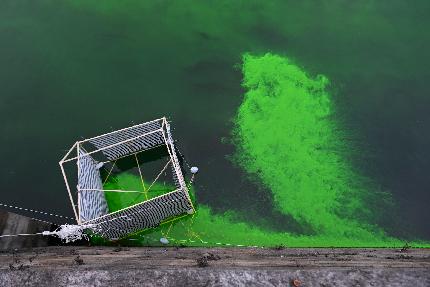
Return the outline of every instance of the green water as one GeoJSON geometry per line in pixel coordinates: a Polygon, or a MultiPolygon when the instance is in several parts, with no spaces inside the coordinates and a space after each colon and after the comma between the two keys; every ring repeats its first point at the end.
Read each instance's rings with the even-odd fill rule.
{"type": "MultiPolygon", "coordinates": [[[[196,216],[144,233],[146,242],[157,243],[162,231],[174,240],[188,240],[186,244],[223,243],[254,245],[327,246],[386,246],[430,240],[429,184],[430,104],[428,79],[430,75],[429,1],[414,1],[413,5],[404,1],[160,1],[114,0],[100,1],[7,0],[0,3],[0,142],[2,202],[73,216],[57,162],[74,141],[166,115],[172,120],[173,134],[179,148],[191,165],[199,165],[200,171],[193,186],[198,209],[196,216]]],[[[185,164],[186,179],[191,177],[185,164]]]]}
{"type": "Polygon", "coordinates": [[[126,173],[122,173],[114,177],[110,177],[108,181],[103,185],[104,190],[111,190],[136,191],[141,193],[105,192],[105,197],[107,201],[110,213],[130,206],[153,198],[167,193],[176,189],[171,186],[165,185],[158,183],[153,184],[149,190],[146,189],[151,185],[147,183],[147,188],[143,188],[142,182],[140,178],[132,174],[126,173]]]}
{"type": "MultiPolygon", "coordinates": [[[[243,84],[247,91],[236,118],[236,142],[239,152],[235,159],[246,171],[270,188],[274,196],[275,206],[283,213],[292,215],[297,221],[309,224],[317,234],[325,234],[356,237],[367,240],[371,237],[370,226],[366,226],[366,221],[360,222],[359,216],[372,218],[372,214],[364,202],[371,194],[375,194],[379,191],[372,188],[358,175],[354,171],[347,157],[350,149],[344,139],[345,133],[333,117],[335,108],[330,95],[326,90],[329,81],[323,74],[312,78],[287,58],[271,54],[258,57],[245,54],[243,66],[244,79],[243,84]]],[[[380,201],[384,200],[384,194],[375,197],[380,201]]]]}
{"type": "MultiPolygon", "coordinates": [[[[242,70],[244,75],[243,86],[248,90],[235,118],[234,142],[238,151],[234,158],[235,162],[247,171],[251,177],[269,187],[274,196],[275,208],[312,228],[314,234],[310,235],[295,236],[288,232],[271,232],[262,228],[256,228],[238,220],[233,212],[228,212],[222,215],[214,215],[208,206],[198,206],[196,214],[180,218],[164,224],[158,228],[145,231],[122,240],[126,243],[149,245],[157,244],[157,238],[165,237],[175,244],[191,245],[276,246],[373,246],[386,247],[401,246],[405,241],[388,236],[380,227],[368,223],[378,214],[365,204],[369,199],[380,201],[379,206],[387,205],[390,195],[378,191],[368,180],[359,175],[353,168],[347,157],[351,151],[344,139],[347,135],[340,128],[333,115],[335,110],[330,94],[325,90],[330,81],[322,74],[312,78],[287,58],[272,54],[257,56],[245,54],[243,58],[242,70]]],[[[124,173],[105,185],[105,189],[143,190],[140,177],[124,173]]],[[[138,196],[131,194],[117,194],[106,192],[110,211],[114,211],[145,200],[143,194],[138,196]]],[[[175,189],[173,187],[158,185],[154,187],[158,195],[175,189]]],[[[413,242],[411,246],[420,247],[430,246],[424,242],[413,242]]]]}

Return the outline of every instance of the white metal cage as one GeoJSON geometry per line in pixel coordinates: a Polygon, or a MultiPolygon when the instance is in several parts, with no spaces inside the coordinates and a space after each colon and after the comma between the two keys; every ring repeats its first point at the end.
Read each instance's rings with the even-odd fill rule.
{"type": "MultiPolygon", "coordinates": [[[[176,152],[168,121],[164,116],[163,118],[158,119],[76,142],[59,163],[76,219],[78,224],[87,226],[94,232],[102,236],[113,240],[143,229],[154,227],[167,219],[185,214],[193,214],[194,208],[184,178],[176,152]],[[135,155],[160,146],[165,146],[168,153],[169,160],[162,170],[162,173],[169,164],[172,168],[173,180],[175,185],[175,189],[167,193],[144,201],[113,212],[109,212],[104,192],[136,192],[125,190],[104,190],[99,169],[106,164],[131,155],[135,155]],[[75,191],[71,186],[64,165],[70,162],[77,162],[77,185],[75,191]]],[[[151,185],[157,181],[158,175],[151,185]]]]}

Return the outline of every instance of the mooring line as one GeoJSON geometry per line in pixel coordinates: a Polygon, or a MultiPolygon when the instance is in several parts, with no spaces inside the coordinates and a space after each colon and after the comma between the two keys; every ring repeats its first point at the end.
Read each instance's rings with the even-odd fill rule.
{"type": "Polygon", "coordinates": [[[0,203],[0,206],[7,207],[7,208],[11,208],[19,210],[27,211],[35,213],[43,214],[44,215],[57,217],[67,219],[74,220],[76,219],[65,216],[51,213],[36,210],[19,207],[6,204],[2,203],[0,203]]]}

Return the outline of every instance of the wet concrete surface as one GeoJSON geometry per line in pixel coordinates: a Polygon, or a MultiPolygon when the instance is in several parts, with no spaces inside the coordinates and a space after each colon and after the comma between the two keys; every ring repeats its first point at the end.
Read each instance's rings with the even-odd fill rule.
{"type": "MultiPolygon", "coordinates": [[[[25,216],[3,210],[0,210],[0,235],[31,234],[40,233],[40,232],[53,230],[56,227],[51,223],[39,221],[25,216]]],[[[50,238],[42,236],[18,236],[16,237],[0,237],[0,250],[5,249],[37,247],[48,246],[50,242],[50,238]]]]}
{"type": "Polygon", "coordinates": [[[158,248],[95,247],[73,246],[58,246],[4,251],[0,252],[0,286],[7,286],[221,286],[430,286],[430,249],[349,249],[287,248],[273,249],[251,248],[180,248],[174,247],[158,248]]]}

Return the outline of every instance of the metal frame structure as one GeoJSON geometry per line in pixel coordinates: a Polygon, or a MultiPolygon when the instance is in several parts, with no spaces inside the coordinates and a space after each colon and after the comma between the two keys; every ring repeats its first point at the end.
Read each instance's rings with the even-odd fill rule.
{"type": "MultiPolygon", "coordinates": [[[[143,123],[94,137],[75,142],[71,148],[59,162],[60,167],[76,220],[79,225],[85,225],[97,223],[100,226],[107,222],[103,222],[104,218],[111,220],[117,214],[127,213],[130,217],[130,211],[141,213],[139,216],[145,213],[145,206],[152,205],[151,201],[155,202],[161,200],[165,197],[168,198],[169,194],[176,192],[183,192],[188,202],[186,205],[192,207],[186,213],[191,214],[195,212],[180,166],[175,150],[174,143],[171,135],[169,122],[167,121],[166,116],[152,121],[143,123]],[[64,165],[69,162],[76,161],[78,168],[78,178],[80,173],[79,169],[80,165],[79,162],[84,157],[94,159],[93,155],[100,152],[106,155],[109,150],[126,148],[130,148],[130,153],[125,152],[124,157],[132,155],[136,155],[136,160],[139,167],[139,163],[136,154],[151,149],[139,148],[136,142],[152,136],[157,136],[161,143],[155,146],[166,146],[169,156],[169,160],[162,170],[151,184],[149,188],[158,180],[158,178],[170,163],[173,169],[174,178],[177,185],[176,189],[166,194],[161,195],[122,209],[114,212],[110,212],[102,216],[85,221],[81,217],[81,212],[80,199],[81,193],[87,189],[81,189],[79,185],[76,188],[77,200],[76,204],[66,171],[64,165]],[[123,140],[115,142],[109,143],[105,146],[98,148],[93,143],[104,138],[115,137],[123,140]],[[152,124],[159,124],[160,128],[136,135],[135,131],[142,130],[143,127],[152,124]],[[97,148],[88,152],[82,145],[89,144],[97,148]],[[76,156],[73,155],[75,150],[76,156]]],[[[116,190],[91,189],[92,192],[138,192],[140,191],[116,190]]],[[[114,161],[110,159],[106,161],[101,161],[97,163],[104,164],[114,161]]],[[[143,183],[143,177],[139,168],[139,172],[143,183]]],[[[124,236],[124,232],[116,233],[124,236]]]]}

